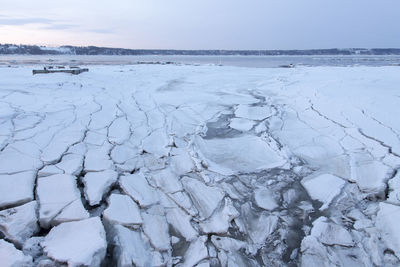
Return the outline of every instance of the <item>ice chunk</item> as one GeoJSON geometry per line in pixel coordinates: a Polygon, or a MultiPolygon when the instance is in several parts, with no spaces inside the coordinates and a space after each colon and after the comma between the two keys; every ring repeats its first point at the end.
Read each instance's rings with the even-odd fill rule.
{"type": "Polygon", "coordinates": [[[117,265],[122,267],[135,265],[136,266],[152,266],[153,256],[149,253],[150,247],[147,243],[145,243],[140,233],[141,232],[131,230],[123,226],[119,225],[115,225],[112,232],[114,236],[112,243],[114,247],[114,256],[117,265]]]}
{"type": "Polygon", "coordinates": [[[334,223],[328,221],[326,217],[320,217],[313,222],[313,227],[311,231],[311,235],[315,237],[322,243],[326,245],[354,246],[355,243],[350,233],[343,227],[334,223]]]}
{"type": "Polygon", "coordinates": [[[400,172],[398,172],[397,175],[388,182],[389,186],[389,196],[387,200],[387,202],[398,205],[400,205],[400,172]]]}
{"type": "Polygon", "coordinates": [[[281,156],[259,137],[248,135],[234,138],[214,139],[207,140],[197,137],[195,142],[200,151],[208,163],[210,170],[218,172],[225,175],[231,175],[239,172],[244,173],[254,172],[266,169],[278,167],[284,165],[286,161],[281,156]]]}
{"type": "Polygon", "coordinates": [[[254,193],[255,201],[258,206],[266,210],[272,210],[278,207],[278,205],[275,199],[274,200],[274,195],[272,191],[266,188],[259,188],[254,191],[254,193]]]}
{"type": "Polygon", "coordinates": [[[262,120],[273,115],[273,113],[270,107],[268,106],[257,106],[239,105],[237,109],[235,111],[235,116],[237,117],[244,118],[252,120],[262,120]]]}
{"type": "Polygon", "coordinates": [[[194,266],[202,260],[208,257],[208,251],[206,246],[205,243],[207,241],[207,237],[205,236],[200,236],[200,237],[191,243],[184,256],[184,261],[182,265],[182,267],[189,267],[194,266]]]}
{"type": "Polygon", "coordinates": [[[108,138],[111,143],[120,144],[121,144],[125,141],[130,137],[130,125],[128,121],[124,117],[120,117],[113,121],[108,130],[108,138]]]}
{"type": "Polygon", "coordinates": [[[42,167],[43,165],[42,161],[38,158],[29,156],[18,151],[12,148],[6,147],[0,154],[0,174],[10,174],[20,172],[36,170],[42,167]]]}
{"type": "Polygon", "coordinates": [[[169,208],[171,209],[167,209],[166,218],[169,224],[180,234],[188,241],[190,241],[196,238],[197,237],[197,233],[190,223],[191,217],[181,210],[182,209],[176,208],[169,208]]]}
{"type": "Polygon", "coordinates": [[[79,175],[81,172],[83,168],[83,157],[82,155],[72,154],[67,154],[62,158],[61,162],[55,165],[55,166],[64,171],[64,173],[74,175],[79,175]]]}
{"type": "Polygon", "coordinates": [[[150,240],[150,243],[158,250],[168,250],[171,248],[169,235],[168,230],[168,225],[164,216],[160,215],[147,213],[142,213],[143,221],[143,230],[146,235],[150,240]]]}
{"type": "Polygon", "coordinates": [[[250,237],[254,244],[260,245],[264,243],[268,236],[272,234],[276,229],[278,225],[278,217],[275,215],[269,215],[265,213],[263,213],[257,218],[253,219],[247,218],[248,224],[247,229],[249,237],[250,237]]]}
{"type": "Polygon", "coordinates": [[[108,153],[111,148],[109,144],[95,149],[89,149],[86,154],[85,159],[84,166],[85,170],[89,172],[92,171],[100,171],[104,170],[113,169],[113,163],[110,159],[108,153]]]}
{"type": "Polygon", "coordinates": [[[165,129],[161,128],[161,129],[156,130],[143,140],[142,144],[143,150],[147,151],[146,152],[154,154],[157,157],[167,156],[170,149],[169,147],[168,147],[170,143],[170,139],[169,138],[165,132],[165,129]]]}
{"type": "Polygon", "coordinates": [[[187,177],[181,179],[184,189],[188,192],[195,206],[203,218],[208,218],[214,211],[218,206],[224,196],[224,194],[222,190],[216,187],[207,186],[201,182],[195,179],[187,177]]]}
{"type": "Polygon", "coordinates": [[[43,177],[58,174],[63,174],[64,172],[64,171],[58,168],[54,165],[46,165],[48,166],[44,166],[38,173],[38,177],[43,177]]]}
{"type": "Polygon", "coordinates": [[[136,157],[140,154],[141,150],[137,148],[136,149],[132,148],[127,145],[118,145],[113,148],[111,152],[111,158],[112,158],[114,162],[121,164],[125,163],[127,161],[136,157]]]}
{"type": "Polygon", "coordinates": [[[239,250],[247,247],[247,244],[243,241],[242,241],[228,237],[225,237],[213,235],[211,238],[211,242],[220,250],[223,250],[227,252],[234,251],[239,251],[239,250]]]}
{"type": "Polygon", "coordinates": [[[139,206],[146,207],[155,203],[158,202],[158,198],[154,192],[154,190],[148,183],[146,179],[142,173],[137,173],[130,175],[124,175],[119,178],[119,183],[123,191],[130,196],[134,200],[139,203],[139,206]]]}
{"type": "Polygon", "coordinates": [[[111,194],[108,200],[109,205],[107,209],[103,213],[103,218],[108,221],[114,223],[120,224],[122,225],[129,226],[142,223],[142,220],[139,209],[136,203],[129,197],[125,195],[115,194],[111,194]]]}
{"type": "Polygon", "coordinates": [[[64,208],[63,209],[60,214],[59,214],[53,219],[52,223],[54,224],[58,224],[64,222],[79,220],[89,218],[89,214],[88,212],[83,206],[80,198],[74,201],[64,208]]]}
{"type": "Polygon", "coordinates": [[[229,125],[230,128],[235,129],[239,131],[246,132],[252,129],[255,123],[254,121],[242,118],[232,118],[229,125]]]}
{"type": "Polygon", "coordinates": [[[383,239],[387,246],[394,252],[397,257],[400,257],[400,230],[398,226],[400,219],[400,206],[390,204],[383,202],[379,202],[379,209],[376,220],[376,226],[380,232],[383,239]]]}
{"type": "Polygon", "coordinates": [[[1,266],[8,267],[28,267],[32,266],[32,257],[30,256],[24,255],[21,251],[16,249],[13,244],[7,242],[1,239],[0,240],[0,252],[1,266]]]}
{"type": "MultiPolygon", "coordinates": [[[[76,179],[74,176],[63,174],[58,174],[41,178],[38,179],[36,191],[38,198],[40,206],[39,213],[39,219],[41,227],[47,228],[53,224],[53,220],[56,216],[62,212],[62,210],[76,200],[80,200],[74,204],[81,206],[80,197],[80,193],[76,185],[76,179]]],[[[80,211],[84,208],[80,207],[80,211]]]]}
{"type": "Polygon", "coordinates": [[[363,154],[354,154],[351,158],[351,180],[356,182],[359,187],[361,191],[374,195],[380,195],[384,194],[386,187],[385,181],[389,178],[392,169],[385,165],[379,161],[373,160],[370,156],[363,154]]]}
{"type": "Polygon", "coordinates": [[[40,230],[37,223],[37,214],[36,216],[37,205],[36,201],[32,201],[20,206],[0,211],[0,230],[4,235],[7,239],[13,242],[18,246],[22,246],[24,242],[34,234],[40,230]]]}
{"type": "Polygon", "coordinates": [[[176,174],[175,174],[169,169],[165,169],[160,171],[153,174],[153,179],[155,180],[157,187],[159,187],[163,192],[168,193],[174,193],[183,190],[182,186],[176,174]]]}
{"type": "Polygon", "coordinates": [[[68,263],[69,266],[79,266],[83,265],[88,266],[99,266],[105,256],[107,246],[105,232],[104,228],[99,217],[93,217],[85,220],[70,222],[66,222],[52,228],[41,244],[46,255],[56,261],[68,263]]]}
{"type": "Polygon", "coordinates": [[[10,175],[0,175],[0,208],[22,204],[33,200],[33,193],[34,185],[36,174],[32,171],[28,171],[10,175]]]}
{"type": "Polygon", "coordinates": [[[330,258],[327,250],[326,247],[321,244],[315,237],[311,236],[307,236],[302,240],[301,247],[301,253],[302,251],[301,260],[301,266],[319,267],[322,266],[332,266],[332,264],[329,259],[330,258]]]}
{"type": "Polygon", "coordinates": [[[117,181],[118,177],[118,173],[112,170],[107,170],[99,172],[88,172],[82,179],[85,187],[84,190],[85,196],[91,206],[99,204],[102,199],[104,194],[108,192],[113,184],[117,181]]]}
{"type": "Polygon", "coordinates": [[[334,175],[330,174],[322,174],[315,177],[311,176],[302,179],[301,183],[307,191],[311,198],[319,201],[323,203],[320,209],[321,210],[328,208],[333,199],[339,194],[340,194],[341,190],[345,184],[344,180],[334,175]]]}
{"type": "Polygon", "coordinates": [[[225,204],[222,209],[214,213],[209,219],[204,222],[200,222],[199,226],[204,233],[218,233],[222,234],[227,232],[230,225],[230,223],[233,219],[238,217],[240,214],[234,207],[232,202],[229,198],[225,198],[225,204]]]}
{"type": "Polygon", "coordinates": [[[195,167],[193,163],[192,159],[186,150],[182,149],[178,149],[177,153],[171,157],[170,164],[172,171],[178,175],[183,175],[192,171],[195,167]]]}

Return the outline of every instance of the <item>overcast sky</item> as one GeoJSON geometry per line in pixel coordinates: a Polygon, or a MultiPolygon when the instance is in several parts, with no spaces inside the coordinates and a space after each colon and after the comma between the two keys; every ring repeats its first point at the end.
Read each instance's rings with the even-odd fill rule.
{"type": "Polygon", "coordinates": [[[183,0],[4,0],[0,0],[0,43],[6,43],[52,45],[89,45],[130,48],[202,49],[292,49],[366,47],[400,47],[400,0],[183,0]]]}

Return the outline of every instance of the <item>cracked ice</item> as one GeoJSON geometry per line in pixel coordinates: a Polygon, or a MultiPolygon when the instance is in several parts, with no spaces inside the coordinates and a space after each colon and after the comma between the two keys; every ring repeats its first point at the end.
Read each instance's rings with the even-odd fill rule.
{"type": "Polygon", "coordinates": [[[0,261],[8,266],[173,266],[398,266],[400,262],[400,231],[397,225],[400,215],[400,122],[396,111],[400,103],[397,93],[400,82],[400,69],[395,67],[322,67],[283,69],[257,69],[209,66],[138,65],[134,66],[93,66],[90,72],[79,76],[59,75],[30,76],[28,67],[0,68],[0,261]]]}

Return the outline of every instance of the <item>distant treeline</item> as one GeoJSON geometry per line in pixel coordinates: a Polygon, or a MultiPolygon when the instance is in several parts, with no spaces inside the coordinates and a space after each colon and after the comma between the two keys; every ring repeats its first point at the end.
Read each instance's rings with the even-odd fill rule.
{"type": "Polygon", "coordinates": [[[54,48],[41,46],[31,45],[0,44],[0,54],[13,54],[36,55],[118,55],[218,55],[236,55],[249,56],[278,55],[400,55],[400,48],[370,49],[356,48],[342,49],[322,49],[300,50],[187,50],[141,49],[133,49],[111,48],[91,46],[86,47],[70,46],[63,46],[54,48]]]}

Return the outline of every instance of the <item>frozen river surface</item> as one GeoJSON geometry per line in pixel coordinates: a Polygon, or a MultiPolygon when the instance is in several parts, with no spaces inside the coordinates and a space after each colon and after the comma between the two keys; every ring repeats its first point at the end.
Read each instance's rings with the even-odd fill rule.
{"type": "Polygon", "coordinates": [[[400,175],[397,171],[400,165],[400,67],[301,67],[289,69],[159,65],[107,66],[95,65],[86,73],[76,76],[64,74],[31,75],[31,68],[23,65],[15,68],[0,67],[0,262],[6,266],[162,266],[400,266],[400,175]]]}

